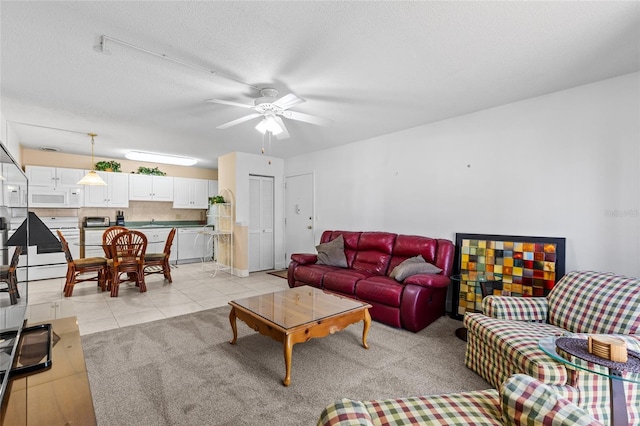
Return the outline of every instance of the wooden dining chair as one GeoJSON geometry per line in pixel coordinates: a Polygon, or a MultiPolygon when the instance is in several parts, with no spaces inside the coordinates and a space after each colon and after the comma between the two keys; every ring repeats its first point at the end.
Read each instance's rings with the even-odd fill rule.
{"type": "Polygon", "coordinates": [[[144,263],[145,253],[147,246],[147,239],[145,235],[138,231],[130,230],[116,235],[112,241],[110,251],[113,255],[113,258],[109,260],[110,270],[110,275],[111,297],[117,297],[120,283],[130,281],[135,282],[139,288],[141,293],[147,291],[144,276],[144,263]],[[126,279],[122,279],[123,274],[126,274],[126,279]]]}
{"type": "Polygon", "coordinates": [[[8,292],[10,299],[10,304],[14,305],[18,303],[17,299],[20,298],[18,289],[16,272],[19,261],[19,257],[22,252],[22,246],[16,246],[10,264],[0,266],[0,282],[3,282],[7,284],[7,288],[0,289],[0,292],[8,292]]]}
{"type": "Polygon", "coordinates": [[[176,228],[172,228],[167,238],[164,249],[162,253],[146,253],[144,259],[144,274],[146,275],[162,273],[169,283],[172,283],[171,270],[169,262],[172,244],[176,233],[176,228]]]}
{"type": "Polygon", "coordinates": [[[120,233],[128,231],[127,227],[119,226],[113,226],[108,228],[103,232],[102,241],[102,245],[105,255],[107,259],[111,259],[112,257],[110,253],[111,243],[114,237],[120,233]]]}
{"type": "Polygon", "coordinates": [[[114,237],[120,233],[128,231],[127,227],[119,226],[113,226],[108,228],[103,232],[102,239],[102,247],[106,257],[108,261],[106,281],[107,281],[107,289],[111,291],[111,284],[112,280],[111,273],[111,266],[110,259],[112,259],[111,251],[111,244],[114,237]]]}
{"type": "Polygon", "coordinates": [[[101,291],[105,291],[107,282],[107,259],[104,257],[94,257],[77,259],[73,259],[68,244],[61,231],[57,229],[57,233],[67,261],[67,271],[64,292],[65,297],[71,297],[75,284],[88,281],[95,281],[101,289],[101,291]],[[90,278],[85,274],[91,274],[90,278]]]}

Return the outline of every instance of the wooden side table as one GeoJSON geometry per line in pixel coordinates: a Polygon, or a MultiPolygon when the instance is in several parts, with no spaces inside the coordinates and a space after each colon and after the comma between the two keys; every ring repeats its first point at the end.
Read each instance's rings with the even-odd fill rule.
{"type": "Polygon", "coordinates": [[[53,331],[60,339],[53,347],[51,369],[16,379],[10,382],[6,400],[2,407],[1,425],[26,425],[30,426],[59,425],[78,425],[89,426],[96,425],[96,420],[76,316],[46,322],[53,324],[53,331]]]}

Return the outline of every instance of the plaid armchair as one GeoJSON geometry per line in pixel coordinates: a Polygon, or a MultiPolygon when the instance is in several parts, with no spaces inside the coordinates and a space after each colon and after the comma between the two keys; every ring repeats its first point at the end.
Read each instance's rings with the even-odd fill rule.
{"type": "MultiPolygon", "coordinates": [[[[546,298],[523,298],[496,296],[489,296],[483,299],[483,313],[467,313],[464,320],[468,338],[465,360],[467,366],[496,387],[513,374],[523,373],[554,387],[557,392],[586,410],[604,424],[610,423],[610,399],[609,380],[604,377],[555,361],[538,348],[538,342],[542,337],[568,335],[579,337],[588,334],[615,334],[625,339],[629,348],[640,352],[640,280],[607,273],[593,272],[571,272],[561,279],[546,298]]],[[[624,381],[625,390],[628,401],[640,401],[640,385],[624,381]]],[[[628,404],[629,421],[633,424],[640,424],[640,404],[628,404]]],[[[606,368],[571,357],[570,361],[591,370],[599,370],[604,374],[608,373],[606,368]]],[[[639,374],[625,373],[629,377],[640,380],[639,374]]]]}
{"type": "Polygon", "coordinates": [[[476,425],[511,425],[594,426],[602,424],[586,412],[558,394],[551,388],[526,375],[514,375],[502,385],[499,392],[493,389],[452,394],[406,398],[391,400],[357,401],[344,399],[325,408],[318,421],[318,426],[337,426],[360,425],[364,426],[385,425],[451,425],[455,424],[476,425]]]}

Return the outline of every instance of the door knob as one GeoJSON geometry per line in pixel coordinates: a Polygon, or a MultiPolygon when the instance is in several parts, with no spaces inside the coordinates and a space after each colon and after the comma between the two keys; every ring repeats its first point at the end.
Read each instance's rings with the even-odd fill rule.
{"type": "Polygon", "coordinates": [[[306,229],[312,229],[312,226],[310,225],[306,227],[308,228],[306,229]]]}

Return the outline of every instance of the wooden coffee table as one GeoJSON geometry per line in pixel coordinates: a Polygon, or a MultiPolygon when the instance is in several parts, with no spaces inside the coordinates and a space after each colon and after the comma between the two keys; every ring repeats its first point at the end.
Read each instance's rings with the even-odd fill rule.
{"type": "Polygon", "coordinates": [[[229,316],[234,338],[229,342],[234,345],[237,340],[236,317],[261,334],[283,343],[286,373],[283,383],[285,387],[290,385],[292,350],[294,344],[307,341],[313,338],[320,338],[339,331],[356,322],[364,321],[362,341],[363,348],[369,349],[366,340],[371,321],[369,310],[371,305],[323,291],[310,286],[301,286],[272,293],[231,301],[231,311],[229,316]]]}

